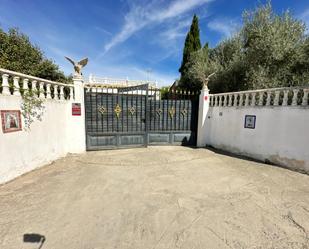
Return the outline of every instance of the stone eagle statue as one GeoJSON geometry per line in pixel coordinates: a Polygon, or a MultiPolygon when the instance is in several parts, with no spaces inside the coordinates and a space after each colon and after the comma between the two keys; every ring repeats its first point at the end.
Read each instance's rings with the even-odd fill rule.
{"type": "Polygon", "coordinates": [[[78,62],[73,61],[73,60],[68,57],[65,56],[66,59],[72,63],[74,67],[75,75],[80,76],[82,75],[81,70],[82,68],[86,66],[88,62],[88,58],[85,58],[81,60],[78,62]]]}
{"type": "Polygon", "coordinates": [[[208,83],[211,77],[215,75],[217,73],[215,72],[209,75],[208,76],[205,80],[204,83],[203,88],[206,89],[208,88],[208,83]]]}

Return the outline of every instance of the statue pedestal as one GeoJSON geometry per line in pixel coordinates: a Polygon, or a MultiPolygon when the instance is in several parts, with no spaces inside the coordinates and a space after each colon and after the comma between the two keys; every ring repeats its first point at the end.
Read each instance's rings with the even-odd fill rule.
{"type": "Polygon", "coordinates": [[[86,147],[85,124],[85,115],[84,96],[83,77],[81,76],[75,76],[73,77],[74,89],[74,99],[72,99],[69,108],[68,112],[69,120],[69,126],[67,127],[68,131],[69,141],[69,149],[68,149],[70,153],[79,153],[84,152],[86,151],[86,147]],[[81,114],[79,115],[73,115],[72,108],[73,108],[73,104],[79,104],[81,109],[81,114]]]}

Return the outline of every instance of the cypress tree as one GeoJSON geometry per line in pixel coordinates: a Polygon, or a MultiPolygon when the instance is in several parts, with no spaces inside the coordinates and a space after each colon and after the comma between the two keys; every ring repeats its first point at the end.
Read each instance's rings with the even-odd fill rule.
{"type": "Polygon", "coordinates": [[[186,37],[183,52],[183,57],[181,65],[182,66],[178,69],[182,76],[183,74],[183,73],[185,65],[188,61],[190,54],[191,53],[200,49],[201,49],[200,34],[198,19],[199,18],[195,15],[194,15],[190,29],[186,37]]]}

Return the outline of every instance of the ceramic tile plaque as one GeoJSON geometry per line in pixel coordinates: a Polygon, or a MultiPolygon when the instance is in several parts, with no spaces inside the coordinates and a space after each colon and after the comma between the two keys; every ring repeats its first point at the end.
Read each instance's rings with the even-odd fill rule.
{"type": "Polygon", "coordinates": [[[245,115],[245,121],[244,128],[255,129],[256,121],[256,116],[254,115],[245,115]]]}
{"type": "Polygon", "coordinates": [[[21,112],[18,110],[1,110],[2,129],[3,133],[15,132],[18,131],[22,130],[21,116],[21,112]]]}

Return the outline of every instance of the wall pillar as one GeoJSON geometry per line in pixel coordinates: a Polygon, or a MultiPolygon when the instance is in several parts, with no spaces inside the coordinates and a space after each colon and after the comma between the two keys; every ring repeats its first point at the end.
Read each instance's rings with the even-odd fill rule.
{"type": "MultiPolygon", "coordinates": [[[[77,75],[73,77],[74,88],[74,98],[70,98],[68,109],[68,125],[67,129],[68,137],[68,152],[73,153],[81,153],[86,151],[86,147],[85,124],[85,118],[84,95],[84,91],[83,80],[82,76],[77,76],[77,75]],[[81,110],[81,115],[73,115],[72,110],[72,104],[76,104],[80,104],[81,110]]],[[[70,93],[71,97],[73,93],[70,93]]],[[[69,89],[72,91],[72,88],[69,89]]]]}
{"type": "Polygon", "coordinates": [[[205,147],[206,145],[206,123],[207,115],[209,108],[209,103],[210,99],[209,94],[209,90],[206,85],[201,91],[199,99],[199,106],[198,119],[197,138],[197,147],[205,147]]]}

